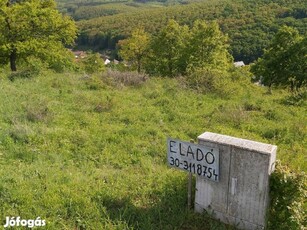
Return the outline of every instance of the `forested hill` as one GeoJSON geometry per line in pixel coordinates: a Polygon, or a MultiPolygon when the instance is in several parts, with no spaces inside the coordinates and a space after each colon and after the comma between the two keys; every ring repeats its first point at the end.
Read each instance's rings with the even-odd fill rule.
{"type": "Polygon", "coordinates": [[[100,4],[84,5],[74,5],[74,9],[70,9],[70,14],[78,21],[78,25],[80,29],[80,35],[78,41],[78,45],[100,50],[105,49],[115,49],[118,40],[128,36],[133,28],[140,26],[144,27],[146,31],[153,33],[157,32],[160,28],[166,24],[169,19],[174,19],[181,24],[191,25],[196,19],[213,20],[217,20],[223,32],[228,34],[230,41],[230,51],[236,60],[242,60],[249,63],[261,56],[263,51],[273,36],[282,25],[287,25],[298,29],[304,35],[307,31],[307,9],[305,0],[295,0],[291,1],[285,0],[212,0],[198,2],[188,1],[184,2],[176,1],[172,4],[150,3],[142,4],[132,1],[100,4]]]}
{"type": "Polygon", "coordinates": [[[62,12],[68,13],[78,20],[81,19],[87,19],[101,16],[110,15],[131,11],[134,11],[146,8],[167,7],[177,5],[184,5],[197,2],[201,2],[203,0],[57,0],[59,10],[62,12]]]}

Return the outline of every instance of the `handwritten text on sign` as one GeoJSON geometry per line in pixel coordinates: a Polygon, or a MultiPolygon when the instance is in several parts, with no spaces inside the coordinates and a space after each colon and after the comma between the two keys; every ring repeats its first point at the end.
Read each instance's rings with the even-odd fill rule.
{"type": "Polygon", "coordinates": [[[215,148],[208,147],[178,140],[168,138],[167,143],[167,154],[168,162],[170,166],[190,172],[206,178],[210,180],[218,182],[219,180],[219,149],[215,148]]]}

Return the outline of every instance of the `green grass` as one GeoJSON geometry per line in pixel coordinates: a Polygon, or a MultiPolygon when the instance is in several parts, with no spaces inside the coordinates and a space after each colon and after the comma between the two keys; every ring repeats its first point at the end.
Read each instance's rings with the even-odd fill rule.
{"type": "Polygon", "coordinates": [[[24,219],[34,219],[39,216],[47,221],[47,229],[232,229],[212,220],[207,216],[195,214],[186,209],[187,191],[186,173],[168,167],[166,161],[166,138],[171,137],[189,141],[205,131],[209,131],[278,145],[278,158],[294,170],[306,172],[306,106],[292,106],[284,104],[288,92],[278,91],[269,96],[264,88],[250,85],[230,98],[224,99],[212,94],[202,94],[186,88],[183,80],[152,78],[140,86],[111,86],[98,78],[88,78],[78,74],[57,74],[46,72],[37,77],[26,79],[16,79],[12,82],[5,77],[6,73],[0,72],[0,219],[4,222],[6,216],[20,216],[24,219]]]}

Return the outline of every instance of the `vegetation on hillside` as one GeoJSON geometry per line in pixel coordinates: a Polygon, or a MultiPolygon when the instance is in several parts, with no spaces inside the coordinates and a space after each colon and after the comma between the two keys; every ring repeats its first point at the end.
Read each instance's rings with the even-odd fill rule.
{"type": "MultiPolygon", "coordinates": [[[[252,84],[245,77],[244,69],[238,69],[236,76],[240,76],[232,85],[224,85],[225,91],[229,87],[236,87],[229,98],[221,98],[219,93],[205,93],[189,89],[182,78],[146,78],[136,75],[127,75],[117,72],[110,72],[91,76],[73,73],[57,74],[48,71],[29,79],[16,78],[13,82],[6,78],[7,71],[1,70],[1,86],[0,95],[2,102],[0,109],[0,216],[3,221],[6,216],[20,216],[27,219],[39,216],[47,221],[47,229],[209,229],[223,229],[222,225],[212,220],[208,216],[195,214],[186,210],[186,174],[168,167],[166,161],[165,141],[168,136],[185,140],[195,139],[199,134],[209,131],[278,145],[278,159],[290,166],[292,171],[306,170],[306,105],[289,105],[286,99],[290,95],[285,91],[279,91],[273,94],[266,94],[266,89],[252,84]]],[[[277,203],[277,210],[288,207],[293,208],[286,213],[282,223],[273,222],[272,226],[279,224],[280,230],[286,221],[291,220],[292,226],[301,222],[302,209],[294,202],[302,198],[296,194],[289,200],[277,203]]],[[[286,181],[281,181],[285,189],[286,181]]]]}
{"type": "Polygon", "coordinates": [[[181,26],[174,20],[170,20],[167,25],[158,32],[156,36],[151,36],[142,29],[138,29],[134,30],[129,38],[119,41],[118,46],[120,56],[131,65],[129,69],[132,70],[136,68],[138,72],[143,71],[152,75],[168,77],[183,76],[191,74],[198,70],[203,70],[208,72],[217,71],[222,75],[227,75],[227,72],[231,69],[233,61],[228,51],[227,37],[220,30],[216,22],[209,23],[199,20],[195,21],[191,29],[187,25],[181,26]]]}
{"type": "Polygon", "coordinates": [[[124,40],[119,41],[118,45],[120,48],[119,55],[125,60],[129,62],[130,62],[132,67],[136,67],[138,73],[140,73],[143,67],[144,63],[144,59],[148,58],[150,50],[149,52],[150,39],[150,35],[143,30],[145,29],[140,28],[136,28],[132,33],[130,37],[124,40]]]}
{"type": "Polygon", "coordinates": [[[174,19],[181,25],[186,24],[190,26],[198,19],[208,21],[217,20],[223,32],[229,35],[230,41],[230,47],[229,49],[235,60],[242,60],[246,63],[252,62],[263,54],[263,49],[266,48],[272,38],[281,26],[286,25],[296,28],[303,36],[307,31],[307,17],[305,1],[301,0],[290,1],[276,0],[267,1],[252,0],[248,1],[242,0],[216,0],[212,1],[203,1],[181,5],[177,5],[165,7],[149,7],[145,4],[131,7],[131,3],[106,4],[100,7],[108,7],[119,10],[113,15],[99,17],[95,17],[96,14],[92,8],[84,8],[84,15],[93,15],[92,19],[78,21],[78,25],[81,31],[78,41],[79,46],[85,46],[100,50],[105,49],[115,49],[116,43],[120,40],[128,36],[135,27],[143,27],[145,31],[151,34],[156,34],[161,28],[165,26],[170,19],[174,19]]]}

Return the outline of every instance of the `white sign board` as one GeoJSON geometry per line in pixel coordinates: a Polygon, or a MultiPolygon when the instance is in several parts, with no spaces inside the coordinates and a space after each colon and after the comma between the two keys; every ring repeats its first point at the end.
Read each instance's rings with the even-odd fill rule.
{"type": "Polygon", "coordinates": [[[219,148],[213,148],[182,141],[174,139],[168,138],[167,141],[167,157],[169,166],[173,167],[193,173],[203,177],[210,180],[217,182],[219,181],[219,148]]]}

